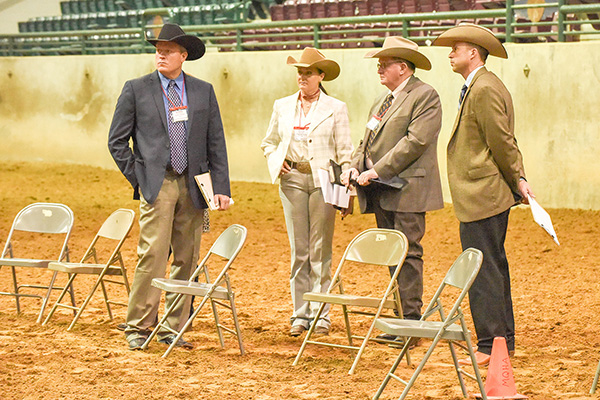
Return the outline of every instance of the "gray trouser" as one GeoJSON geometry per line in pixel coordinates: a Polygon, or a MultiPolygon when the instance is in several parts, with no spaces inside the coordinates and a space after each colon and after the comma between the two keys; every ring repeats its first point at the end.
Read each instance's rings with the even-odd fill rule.
{"type": "MultiPolygon", "coordinates": [[[[290,282],[293,306],[292,325],[304,325],[307,329],[317,313],[320,303],[311,303],[303,300],[303,294],[307,292],[327,292],[331,281],[332,246],[335,218],[335,209],[331,205],[324,202],[320,187],[315,187],[312,173],[305,174],[294,169],[289,173],[285,174],[281,177],[280,192],[291,249],[291,271],[290,282]]],[[[330,327],[328,304],[316,325],[330,327]]]]}

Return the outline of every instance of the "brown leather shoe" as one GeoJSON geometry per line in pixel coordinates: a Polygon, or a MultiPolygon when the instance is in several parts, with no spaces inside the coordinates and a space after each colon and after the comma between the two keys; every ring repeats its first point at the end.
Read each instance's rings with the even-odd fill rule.
{"type": "Polygon", "coordinates": [[[301,335],[307,328],[301,325],[295,325],[291,327],[290,332],[290,336],[295,337],[297,337],[301,335]]]}
{"type": "MultiPolygon", "coordinates": [[[[491,356],[487,354],[477,351],[476,350],[475,355],[476,362],[478,366],[486,366],[489,364],[491,356]]],[[[467,359],[462,359],[458,361],[459,365],[464,366],[472,365],[472,363],[471,358],[465,358],[467,359]]]]}
{"type": "Polygon", "coordinates": [[[328,336],[329,334],[329,328],[321,326],[316,326],[311,337],[328,336]]]}

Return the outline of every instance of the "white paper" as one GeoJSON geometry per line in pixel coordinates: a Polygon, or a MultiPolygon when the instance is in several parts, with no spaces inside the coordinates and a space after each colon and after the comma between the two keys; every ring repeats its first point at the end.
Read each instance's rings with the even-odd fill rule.
{"type": "MultiPolygon", "coordinates": [[[[221,207],[215,204],[214,197],[214,193],[212,184],[212,180],[209,172],[197,175],[194,177],[199,188],[210,210],[217,210],[221,207]]],[[[230,198],[230,205],[234,204],[233,198],[230,198]]]]}
{"type": "Polygon", "coordinates": [[[550,216],[537,202],[537,201],[528,195],[527,197],[530,205],[534,221],[537,223],[553,238],[557,245],[560,245],[553,227],[550,216]]]}
{"type": "Polygon", "coordinates": [[[349,204],[350,197],[350,193],[345,186],[330,183],[329,171],[327,169],[319,168],[318,175],[321,186],[322,191],[325,202],[341,208],[347,208],[349,204]]]}

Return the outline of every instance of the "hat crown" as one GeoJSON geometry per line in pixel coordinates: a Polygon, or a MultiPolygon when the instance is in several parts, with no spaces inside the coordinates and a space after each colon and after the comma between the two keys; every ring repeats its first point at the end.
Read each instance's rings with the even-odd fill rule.
{"type": "Polygon", "coordinates": [[[178,25],[167,23],[163,25],[158,37],[158,40],[165,41],[169,41],[175,38],[185,35],[185,32],[178,25]]]}
{"type": "Polygon", "coordinates": [[[384,41],[382,49],[399,48],[403,48],[408,49],[414,51],[418,51],[418,45],[414,42],[406,38],[397,36],[387,37],[384,41]]]}
{"type": "Polygon", "coordinates": [[[302,64],[306,64],[310,65],[316,62],[318,62],[326,59],[326,57],[318,50],[314,48],[310,47],[306,47],[303,51],[299,60],[298,59],[298,63],[302,64]]]}

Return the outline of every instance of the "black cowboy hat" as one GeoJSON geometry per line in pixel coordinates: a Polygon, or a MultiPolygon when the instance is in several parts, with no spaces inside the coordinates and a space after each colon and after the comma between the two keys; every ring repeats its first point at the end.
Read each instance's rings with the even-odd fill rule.
{"type": "Polygon", "coordinates": [[[188,54],[187,60],[195,60],[201,58],[205,53],[205,46],[201,39],[195,36],[186,34],[177,24],[165,23],[162,28],[157,39],[147,39],[148,42],[155,46],[157,42],[165,42],[170,41],[178,44],[185,48],[188,54]]]}

